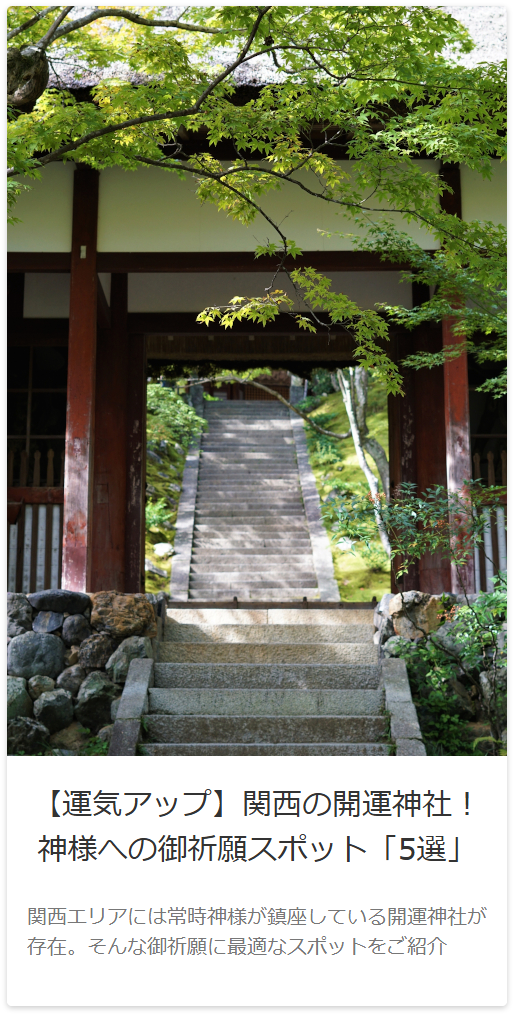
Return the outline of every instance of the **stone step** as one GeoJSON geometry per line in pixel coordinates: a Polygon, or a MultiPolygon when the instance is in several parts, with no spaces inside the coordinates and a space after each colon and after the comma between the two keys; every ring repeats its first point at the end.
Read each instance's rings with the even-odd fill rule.
{"type": "Polygon", "coordinates": [[[224,587],[235,587],[239,589],[239,598],[244,589],[253,590],[257,587],[264,588],[277,588],[282,587],[286,589],[296,582],[304,587],[317,587],[316,572],[307,570],[284,573],[279,576],[265,571],[250,573],[246,570],[232,570],[198,574],[193,571],[190,575],[190,587],[196,589],[213,587],[217,589],[224,587]]]}
{"type": "Polygon", "coordinates": [[[190,688],[261,689],[360,689],[365,690],[378,689],[380,685],[380,670],[377,664],[356,663],[346,664],[340,663],[328,665],[307,663],[296,664],[220,663],[182,663],[158,662],[155,666],[155,688],[190,688]]]}
{"type": "Polygon", "coordinates": [[[285,553],[279,554],[270,550],[266,553],[255,548],[244,551],[233,549],[220,549],[215,552],[205,549],[201,550],[193,549],[192,562],[197,567],[211,565],[216,564],[216,571],[223,570],[231,564],[236,564],[256,566],[261,570],[266,567],[273,568],[278,567],[285,568],[312,567],[312,555],[307,553],[285,553]]]}
{"type": "Polygon", "coordinates": [[[304,716],[315,717],[338,716],[377,716],[385,704],[383,690],[334,690],[262,689],[258,690],[230,689],[173,689],[151,688],[149,692],[149,714],[191,716],[239,716],[254,717],[304,716]]]}
{"type": "Polygon", "coordinates": [[[166,641],[160,645],[159,659],[161,663],[168,662],[177,663],[262,664],[310,664],[325,665],[358,663],[365,664],[378,664],[378,648],[372,643],[357,643],[353,642],[339,643],[241,643],[183,643],[166,641]]]}
{"type": "Polygon", "coordinates": [[[203,488],[200,486],[197,491],[196,504],[218,506],[226,503],[230,506],[244,504],[249,505],[253,503],[264,509],[277,509],[282,506],[288,508],[292,506],[298,506],[303,508],[303,500],[299,490],[286,491],[282,489],[264,489],[260,487],[250,488],[244,484],[239,490],[222,488],[214,490],[208,487],[203,488]]]}
{"type": "Polygon", "coordinates": [[[348,742],[376,742],[384,739],[387,732],[387,719],[381,716],[286,716],[277,718],[273,716],[174,716],[158,714],[148,714],[145,719],[146,735],[149,741],[182,743],[207,742],[277,743],[283,741],[294,743],[343,741],[348,742]]]}
{"type": "Polygon", "coordinates": [[[349,643],[373,644],[373,624],[345,623],[319,626],[312,624],[291,624],[255,623],[251,625],[226,623],[193,623],[168,620],[165,630],[165,641],[160,643],[160,662],[164,660],[163,651],[166,645],[190,644],[195,643],[211,647],[217,644],[278,645],[289,645],[296,644],[302,646],[336,645],[349,643]]]}
{"type": "Polygon", "coordinates": [[[233,534],[231,538],[227,537],[223,538],[220,532],[195,532],[193,547],[193,555],[197,552],[214,553],[222,555],[232,552],[244,553],[245,555],[262,554],[262,555],[287,553],[303,555],[311,553],[311,541],[307,536],[303,539],[298,536],[288,538],[273,537],[272,532],[269,538],[249,533],[233,534]]]}
{"type": "Polygon", "coordinates": [[[266,601],[299,602],[305,597],[311,600],[319,600],[319,592],[311,586],[307,587],[300,587],[290,586],[286,589],[282,587],[274,588],[267,588],[257,585],[253,589],[241,587],[226,587],[221,590],[217,588],[206,589],[202,588],[190,588],[188,598],[192,600],[229,602],[235,597],[242,601],[254,601],[259,602],[266,601]]]}
{"type": "Polygon", "coordinates": [[[283,608],[277,606],[266,609],[253,609],[226,607],[207,608],[196,606],[182,608],[170,607],[167,611],[167,619],[170,624],[204,624],[208,626],[229,625],[246,626],[253,625],[261,627],[278,625],[280,626],[292,626],[291,639],[294,639],[294,628],[298,626],[321,627],[327,626],[344,627],[352,624],[367,625],[373,630],[373,607],[358,609],[342,607],[333,609],[316,607],[311,609],[289,607],[283,608]]]}
{"type": "Polygon", "coordinates": [[[330,743],[326,742],[300,743],[202,743],[194,743],[146,743],[140,748],[143,754],[149,756],[388,756],[390,752],[389,743],[330,743]]]}
{"type": "Polygon", "coordinates": [[[306,575],[313,576],[314,570],[312,558],[304,557],[297,559],[285,556],[276,560],[272,556],[268,559],[256,557],[243,557],[239,560],[228,556],[222,559],[211,559],[208,563],[202,560],[192,559],[190,573],[198,576],[216,574],[221,575],[225,573],[243,575],[248,573],[248,566],[250,565],[252,573],[266,578],[275,572],[298,576],[306,575]]]}
{"type": "Polygon", "coordinates": [[[275,511],[271,508],[256,507],[255,510],[248,506],[247,507],[214,505],[214,506],[198,508],[195,513],[199,520],[205,523],[207,518],[240,518],[244,512],[243,520],[248,517],[255,519],[255,522],[262,522],[268,519],[277,523],[279,519],[298,518],[303,518],[303,509],[299,507],[287,507],[281,506],[275,511]]]}

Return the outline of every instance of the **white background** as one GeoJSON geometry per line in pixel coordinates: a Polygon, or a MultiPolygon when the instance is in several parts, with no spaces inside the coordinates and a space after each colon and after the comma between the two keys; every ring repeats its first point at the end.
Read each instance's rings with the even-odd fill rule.
{"type": "MultiPolygon", "coordinates": [[[[244,758],[15,758],[8,759],[9,830],[8,925],[8,1004],[16,1006],[437,1006],[492,1006],[506,1003],[506,760],[502,758],[324,758],[320,757],[244,758]],[[273,836],[272,852],[279,854],[278,840],[305,833],[309,842],[333,842],[332,854],[324,861],[258,858],[254,863],[174,862],[123,860],[110,847],[96,862],[40,861],[38,838],[94,834],[100,847],[110,837],[124,849],[137,837],[159,838],[163,834],[273,836]],[[109,927],[108,908],[196,907],[313,908],[317,919],[329,909],[351,909],[353,919],[361,909],[417,906],[472,909],[487,906],[487,918],[477,926],[374,927],[360,920],[354,925],[335,926],[328,915],[323,925],[303,927],[257,926],[129,926],[126,920],[109,927]],[[301,790],[303,794],[344,790],[441,791],[451,798],[451,818],[401,817],[243,817],[244,789],[301,790]],[[322,934],[327,936],[327,955],[181,957],[177,956],[95,955],[88,946],[92,937],[104,939],[108,947],[116,936],[121,950],[130,938],[207,936],[219,939],[256,936],[286,940],[304,938],[303,949],[322,934]],[[63,789],[123,792],[152,792],[155,797],[179,798],[174,813],[162,819],[154,799],[131,817],[51,818],[51,789],[61,789],[58,806],[62,810],[63,789]],[[459,836],[459,863],[399,860],[393,846],[403,836],[423,836],[443,833],[449,843],[459,836]],[[443,956],[375,955],[368,949],[352,954],[353,937],[367,945],[372,938],[398,939],[402,936],[440,937],[448,943],[443,956]],[[28,926],[28,906],[106,910],[103,922],[96,926],[28,926]],[[182,794],[207,789],[223,788],[223,818],[213,819],[214,806],[186,819],[182,814],[199,804],[182,794]],[[26,945],[32,936],[65,938],[74,955],[30,957],[26,945]],[[346,861],[346,836],[367,850],[346,861]],[[389,863],[385,861],[385,834],[395,834],[389,863]],[[328,942],[344,942],[343,952],[333,957],[328,942]],[[470,792],[469,816],[465,815],[465,791],[470,792]]],[[[249,842],[248,855],[261,845],[249,842]]]]}

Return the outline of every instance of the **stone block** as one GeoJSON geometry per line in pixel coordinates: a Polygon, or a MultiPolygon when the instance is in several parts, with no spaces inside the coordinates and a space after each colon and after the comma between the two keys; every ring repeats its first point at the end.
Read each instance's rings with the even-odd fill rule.
{"type": "Polygon", "coordinates": [[[25,594],[19,593],[8,592],[7,597],[7,635],[10,637],[15,637],[32,629],[32,608],[25,594]]]}
{"type": "Polygon", "coordinates": [[[49,677],[37,675],[31,678],[28,682],[27,687],[29,694],[33,701],[37,700],[42,693],[51,691],[55,689],[55,681],[49,677]]]}
{"type": "Polygon", "coordinates": [[[73,720],[73,705],[71,695],[66,691],[62,689],[58,689],[49,692],[45,692],[38,697],[34,704],[34,717],[43,723],[48,729],[50,733],[54,733],[68,726],[73,720]]]}
{"type": "Polygon", "coordinates": [[[33,676],[40,675],[48,676],[52,678],[56,677],[63,669],[64,651],[62,640],[55,635],[39,633],[29,631],[12,639],[8,648],[8,671],[10,675],[29,679],[33,676]]]}
{"type": "Polygon", "coordinates": [[[38,633],[50,633],[58,631],[63,627],[64,617],[63,613],[48,611],[41,611],[36,613],[32,625],[32,629],[38,633]]]}
{"type": "Polygon", "coordinates": [[[40,722],[28,717],[20,717],[8,722],[7,731],[7,755],[21,754],[28,755],[42,754],[49,746],[49,733],[47,728],[40,722]]]}
{"type": "Polygon", "coordinates": [[[92,607],[91,624],[95,629],[109,634],[119,640],[135,635],[155,637],[157,633],[157,627],[153,607],[144,594],[122,594],[114,591],[96,592],[92,597],[92,607]]]}
{"type": "Polygon", "coordinates": [[[25,679],[16,677],[8,677],[7,682],[7,720],[23,717],[31,717],[33,710],[33,702],[27,691],[27,684],[25,679]]]}
{"type": "Polygon", "coordinates": [[[93,631],[88,621],[84,615],[80,614],[74,614],[67,617],[64,621],[62,635],[64,641],[68,646],[75,645],[80,645],[86,639],[92,635],[93,631]]]}
{"type": "Polygon", "coordinates": [[[63,589],[51,589],[38,592],[32,593],[27,596],[28,600],[34,609],[40,611],[48,611],[71,614],[82,613],[91,606],[91,600],[87,594],[63,589]]]}

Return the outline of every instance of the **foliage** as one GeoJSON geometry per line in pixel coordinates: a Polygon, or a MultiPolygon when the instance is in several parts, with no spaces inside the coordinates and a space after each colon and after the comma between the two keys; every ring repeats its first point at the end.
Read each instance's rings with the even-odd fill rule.
{"type": "Polygon", "coordinates": [[[109,746],[109,742],[99,739],[98,736],[91,735],[85,745],[80,749],[79,754],[81,756],[105,756],[108,754],[109,746]]]}
{"type": "MultiPolygon", "coordinates": [[[[476,275],[478,287],[492,293],[491,271],[496,272],[493,235],[487,244],[459,234],[454,218],[440,210],[437,198],[449,187],[415,160],[426,157],[462,163],[488,178],[491,158],[505,153],[505,74],[503,66],[483,64],[470,68],[457,61],[474,47],[462,25],[443,8],[407,6],[221,6],[188,7],[188,22],[162,17],[169,10],[156,7],[100,8],[51,8],[11,6],[7,12],[10,32],[9,99],[15,111],[9,126],[9,178],[26,182],[50,162],[76,158],[98,169],[115,165],[131,171],[146,164],[194,181],[197,195],[245,226],[260,218],[269,230],[268,242],[258,244],[255,255],[270,255],[277,267],[263,293],[250,298],[235,296],[227,307],[207,307],[198,319],[230,327],[243,318],[264,325],[284,311],[292,315],[298,327],[312,331],[342,329],[352,336],[359,365],[377,369],[392,393],[400,391],[399,371],[386,352],[388,325],[378,312],[361,309],[344,294],[332,291],[330,280],[308,266],[288,268],[302,253],[293,236],[286,235],[287,190],[295,189],[341,216],[356,229],[369,229],[392,217],[399,223],[417,222],[435,239],[442,236],[448,262],[440,264],[450,278],[456,263],[461,291],[469,291],[476,275]],[[238,73],[266,80],[247,101],[237,98],[238,73]],[[267,209],[266,196],[277,189],[283,192],[284,217],[277,223],[267,209]],[[62,86],[61,76],[78,84],[91,73],[99,82],[81,95],[62,86]],[[201,134],[212,148],[195,155],[184,140],[201,134]],[[234,146],[228,165],[214,156],[214,146],[223,141],[234,146]],[[296,290],[294,301],[276,281],[282,270],[296,290]],[[52,70],[54,86],[46,88],[48,69],[52,70]],[[466,251],[471,265],[466,276],[466,251]]],[[[470,335],[479,318],[470,319],[470,335]]],[[[494,337],[489,350],[498,355],[494,337]]]]}
{"type": "Polygon", "coordinates": [[[146,504],[145,509],[145,523],[148,531],[153,527],[159,528],[171,518],[171,512],[164,498],[161,498],[156,501],[149,500],[146,504]]]}
{"type": "Polygon", "coordinates": [[[147,387],[147,438],[150,444],[159,444],[162,440],[178,442],[182,448],[186,450],[192,438],[199,435],[206,426],[205,421],[199,417],[191,406],[186,403],[177,390],[168,387],[164,387],[157,383],[149,383],[147,387]]]}
{"type": "MultiPolygon", "coordinates": [[[[384,222],[370,227],[367,239],[359,244],[360,248],[379,252],[382,260],[409,265],[409,270],[402,270],[403,281],[422,283],[435,289],[432,298],[413,309],[382,303],[380,307],[392,321],[411,330],[420,324],[451,318],[455,342],[437,353],[417,352],[405,358],[403,365],[417,369],[438,366],[446,360],[459,356],[466,347],[480,363],[503,363],[507,357],[507,257],[506,228],[491,222],[463,221],[449,215],[441,230],[433,229],[434,235],[442,244],[434,253],[424,250],[412,241],[409,236],[394,229],[392,225],[384,222]]],[[[485,381],[478,390],[490,390],[499,398],[506,392],[506,368],[498,376],[485,381]]]]}
{"type": "Polygon", "coordinates": [[[331,515],[335,514],[339,534],[350,540],[364,542],[367,546],[376,538],[378,521],[387,532],[390,540],[392,565],[397,579],[406,573],[411,565],[425,554],[440,553],[458,567],[464,565],[477,546],[483,543],[484,529],[488,523],[488,510],[500,505],[505,492],[503,487],[484,488],[479,480],[466,483],[460,491],[452,492],[441,486],[434,486],[422,493],[417,493],[415,483],[401,483],[396,488],[394,498],[387,502],[384,493],[374,497],[369,493],[355,496],[350,499],[342,498],[331,507],[331,515]]]}
{"type": "Polygon", "coordinates": [[[422,633],[419,642],[407,643],[400,651],[406,662],[425,742],[433,754],[474,753],[479,743],[488,743],[486,750],[493,753],[504,753],[503,737],[506,727],[506,669],[507,659],[505,625],[507,608],[506,577],[501,573],[495,580],[493,592],[482,593],[462,606],[443,606],[443,628],[431,634],[422,633]],[[486,719],[493,735],[477,737],[473,743],[467,722],[486,719]]]}
{"type": "Polygon", "coordinates": [[[328,370],[321,368],[316,368],[311,373],[309,388],[313,395],[318,396],[325,394],[331,394],[333,391],[333,387],[330,373],[328,370]]]}
{"type": "MultiPolygon", "coordinates": [[[[331,512],[331,503],[337,503],[337,495],[347,498],[363,493],[366,488],[351,437],[343,441],[336,441],[311,431],[306,427],[310,463],[313,470],[321,499],[336,494],[335,500],[328,500],[324,506],[325,524],[330,538],[335,518],[331,512]]],[[[356,543],[352,555],[334,539],[331,544],[335,575],[341,598],[346,601],[369,601],[374,595],[378,599],[390,589],[390,565],[376,571],[363,556],[367,547],[362,543],[356,543]]],[[[371,434],[383,443],[387,443],[387,419],[385,385],[372,378],[370,388],[368,420],[371,434]]],[[[312,412],[312,419],[339,432],[348,430],[348,420],[342,397],[334,392],[323,398],[320,408],[312,412]]],[[[379,543],[377,539],[372,547],[380,554],[379,543]]]]}

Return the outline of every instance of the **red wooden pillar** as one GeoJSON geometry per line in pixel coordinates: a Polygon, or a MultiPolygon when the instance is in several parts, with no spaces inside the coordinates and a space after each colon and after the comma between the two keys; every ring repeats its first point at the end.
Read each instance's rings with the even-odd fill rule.
{"type": "Polygon", "coordinates": [[[96,378],[94,477],[92,556],[90,591],[111,589],[125,592],[126,478],[127,377],[128,369],[127,328],[127,274],[111,275],[110,328],[99,330],[96,378]]]}
{"type": "Polygon", "coordinates": [[[89,586],[91,570],[91,516],[97,328],[97,286],[96,253],[99,172],[77,163],[74,179],[69,331],[67,402],[63,535],[62,588],[84,592],[89,586]]]}
{"type": "MultiPolygon", "coordinates": [[[[459,357],[446,361],[443,368],[444,376],[447,487],[450,492],[461,489],[464,483],[471,479],[471,461],[469,411],[469,397],[467,353],[463,352],[459,357]]],[[[465,592],[474,592],[475,586],[473,558],[465,567],[459,568],[459,574],[452,564],[451,591],[458,594],[465,592]]],[[[460,341],[451,328],[454,321],[450,318],[443,320],[443,346],[452,346],[460,341]]]]}
{"type": "Polygon", "coordinates": [[[127,461],[125,563],[125,592],[144,592],[145,584],[145,501],[146,467],[146,343],[145,335],[130,335],[127,346],[127,361],[128,365],[127,384],[128,395],[127,402],[127,440],[126,449],[127,461]]]}

